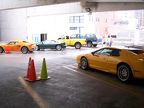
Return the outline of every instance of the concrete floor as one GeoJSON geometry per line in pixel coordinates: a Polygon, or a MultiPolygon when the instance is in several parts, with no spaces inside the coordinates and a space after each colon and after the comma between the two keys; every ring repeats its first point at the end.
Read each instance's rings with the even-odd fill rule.
{"type": "Polygon", "coordinates": [[[78,54],[92,51],[96,49],[92,48],[83,48],[79,50],[72,48],[68,48],[63,51],[48,50],[44,51],[35,51],[34,53],[28,54],[15,53],[9,54],[0,54],[0,108],[144,108],[144,80],[136,80],[128,84],[122,83],[116,78],[116,76],[95,70],[92,69],[85,71],[78,68],[76,62],[75,58],[78,54]],[[27,72],[27,69],[29,57],[33,57],[37,74],[40,74],[42,62],[43,58],[45,58],[47,67],[48,74],[51,78],[49,80],[32,82],[28,82],[23,79],[27,72]]]}

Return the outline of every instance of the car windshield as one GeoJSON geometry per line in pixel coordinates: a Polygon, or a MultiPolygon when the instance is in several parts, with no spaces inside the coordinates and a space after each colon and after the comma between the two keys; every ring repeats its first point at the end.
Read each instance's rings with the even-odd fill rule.
{"type": "Polygon", "coordinates": [[[73,34],[73,36],[72,34],[70,38],[73,39],[84,39],[84,36],[81,34],[73,34]]]}
{"type": "Polygon", "coordinates": [[[42,42],[45,44],[51,44],[58,43],[54,40],[47,40],[42,42]]]}
{"type": "Polygon", "coordinates": [[[14,41],[8,42],[9,45],[12,45],[17,43],[14,41]]]}
{"type": "Polygon", "coordinates": [[[96,54],[101,55],[110,55],[112,52],[112,50],[107,48],[103,49],[101,49],[96,51],[94,54],[95,56],[95,54],[98,55],[96,54]]]}

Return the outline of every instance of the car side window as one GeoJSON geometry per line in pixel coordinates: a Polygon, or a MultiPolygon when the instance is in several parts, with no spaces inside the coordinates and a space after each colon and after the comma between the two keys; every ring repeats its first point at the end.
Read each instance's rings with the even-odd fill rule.
{"type": "Polygon", "coordinates": [[[94,52],[91,53],[94,55],[99,55],[101,53],[103,49],[99,49],[101,50],[98,50],[94,52]]]}
{"type": "Polygon", "coordinates": [[[69,38],[72,39],[76,39],[76,35],[73,35],[69,38]]]}
{"type": "Polygon", "coordinates": [[[112,49],[111,49],[105,48],[107,49],[103,49],[100,53],[102,55],[111,55],[112,51],[112,49]]]}
{"type": "Polygon", "coordinates": [[[51,40],[50,42],[51,44],[55,44],[57,42],[55,40],[51,40]]]}
{"type": "Polygon", "coordinates": [[[49,44],[50,42],[48,39],[47,41],[43,41],[43,44],[49,44]]]}
{"type": "Polygon", "coordinates": [[[12,45],[16,44],[16,42],[10,42],[7,44],[12,45]]]}
{"type": "Polygon", "coordinates": [[[111,56],[120,56],[120,50],[118,49],[114,49],[111,54],[111,56]]]}
{"type": "Polygon", "coordinates": [[[18,44],[18,42],[14,42],[14,44],[18,44]]]}

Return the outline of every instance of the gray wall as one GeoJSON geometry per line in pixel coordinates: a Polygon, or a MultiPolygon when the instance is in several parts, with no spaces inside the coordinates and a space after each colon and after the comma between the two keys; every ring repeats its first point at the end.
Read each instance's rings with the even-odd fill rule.
{"type": "Polygon", "coordinates": [[[2,24],[1,19],[1,13],[0,16],[0,42],[1,40],[1,22],[2,24]]]}
{"type": "Polygon", "coordinates": [[[16,10],[9,10],[1,11],[0,14],[0,38],[2,41],[11,40],[20,40],[18,39],[22,40],[20,39],[25,40],[27,40],[27,20],[26,9],[16,9],[18,10],[14,9],[16,10]]]}

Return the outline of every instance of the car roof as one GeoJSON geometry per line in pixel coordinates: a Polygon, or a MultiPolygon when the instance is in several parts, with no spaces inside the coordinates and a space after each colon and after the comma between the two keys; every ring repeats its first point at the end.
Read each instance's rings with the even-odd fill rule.
{"type": "Polygon", "coordinates": [[[12,41],[8,41],[11,42],[22,42],[22,40],[10,40],[12,41]]]}
{"type": "Polygon", "coordinates": [[[133,48],[123,47],[103,47],[106,48],[113,49],[126,50],[143,50],[138,48],[133,48]]]}

